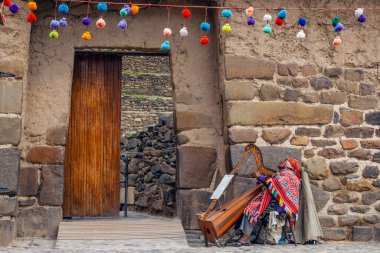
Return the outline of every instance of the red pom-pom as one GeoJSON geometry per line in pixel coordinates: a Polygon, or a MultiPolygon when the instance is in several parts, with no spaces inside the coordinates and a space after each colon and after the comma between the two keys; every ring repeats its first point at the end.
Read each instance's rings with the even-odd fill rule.
{"type": "Polygon", "coordinates": [[[209,44],[209,40],[207,36],[203,36],[200,41],[201,44],[204,45],[205,45],[209,44]]]}
{"type": "Polygon", "coordinates": [[[11,6],[11,4],[10,0],[4,0],[3,2],[4,6],[9,7],[11,6]]]}
{"type": "Polygon", "coordinates": [[[190,18],[191,17],[191,13],[189,9],[185,8],[182,10],[182,16],[186,19],[190,18]]]}
{"type": "Polygon", "coordinates": [[[278,26],[282,26],[284,24],[284,20],[280,18],[277,18],[275,21],[275,22],[278,26]]]}
{"type": "Polygon", "coordinates": [[[27,22],[32,23],[36,22],[37,21],[37,17],[34,13],[30,13],[27,18],[27,22]]]}

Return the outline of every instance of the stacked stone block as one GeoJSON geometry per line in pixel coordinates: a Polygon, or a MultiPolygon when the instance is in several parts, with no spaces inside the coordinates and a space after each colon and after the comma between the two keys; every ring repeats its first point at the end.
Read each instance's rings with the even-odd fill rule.
{"type": "MultiPolygon", "coordinates": [[[[319,218],[321,222],[326,240],[378,240],[380,220],[379,158],[380,92],[380,82],[372,65],[367,63],[377,59],[371,47],[365,49],[360,39],[354,36],[350,36],[350,43],[340,48],[328,47],[332,44],[326,40],[326,28],[329,20],[322,13],[308,12],[306,13],[293,13],[284,27],[274,27],[273,33],[269,36],[251,29],[244,25],[244,15],[235,15],[231,22],[235,32],[221,38],[221,43],[224,48],[222,55],[224,66],[222,66],[226,122],[232,159],[236,150],[242,144],[253,142],[260,146],[272,146],[284,148],[296,148],[301,151],[303,168],[309,173],[319,218]],[[297,23],[297,15],[307,16],[313,29],[307,29],[308,39],[304,42],[295,41],[293,25],[297,23]],[[356,50],[363,52],[358,59],[356,50]]],[[[347,33],[358,34],[364,28],[352,23],[347,33]]],[[[279,5],[274,1],[255,1],[254,6],[279,5]]],[[[229,1],[225,6],[237,6],[240,1],[229,1]]],[[[263,11],[258,10],[255,16],[265,15],[263,11]]],[[[348,15],[342,13],[344,19],[351,19],[348,15]]],[[[375,24],[369,23],[370,29],[374,28],[375,24]]]]}
{"type": "Polygon", "coordinates": [[[121,124],[123,132],[130,131],[142,131],[145,126],[156,124],[160,113],[173,111],[173,92],[170,68],[169,57],[164,55],[151,55],[147,54],[143,55],[132,55],[124,55],[122,60],[123,64],[122,69],[123,74],[122,79],[122,107],[121,124]]]}
{"type": "Polygon", "coordinates": [[[380,222],[380,214],[377,207],[380,203],[379,180],[379,162],[380,138],[375,134],[380,123],[378,83],[369,70],[332,67],[318,67],[312,64],[298,66],[296,63],[281,63],[250,57],[225,55],[226,67],[225,96],[227,106],[229,143],[233,145],[254,142],[260,145],[272,145],[302,149],[304,169],[308,171],[313,184],[321,190],[319,194],[324,195],[319,212],[325,232],[325,239],[338,240],[352,239],[357,240],[370,240],[374,238],[374,230],[380,222]],[[268,66],[264,69],[256,68],[258,66],[268,66]],[[347,82],[351,88],[347,89],[347,82]]]}

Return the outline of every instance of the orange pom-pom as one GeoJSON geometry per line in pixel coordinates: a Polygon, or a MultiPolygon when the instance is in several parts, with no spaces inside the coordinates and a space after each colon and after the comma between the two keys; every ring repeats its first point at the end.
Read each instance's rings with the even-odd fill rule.
{"type": "Polygon", "coordinates": [[[282,26],[284,24],[284,20],[280,18],[277,18],[275,21],[275,22],[278,26],[282,26]]]}
{"type": "Polygon", "coordinates": [[[81,37],[82,37],[83,40],[88,40],[86,41],[91,40],[92,36],[91,38],[91,35],[89,31],[87,31],[83,33],[81,37]]]}
{"type": "Polygon", "coordinates": [[[30,10],[35,11],[37,10],[37,6],[36,2],[32,1],[27,4],[27,8],[30,10]]]}
{"type": "Polygon", "coordinates": [[[11,4],[10,0],[4,0],[3,3],[4,6],[9,7],[11,6],[11,4]]]}
{"type": "Polygon", "coordinates": [[[136,15],[139,11],[139,6],[137,5],[132,4],[131,7],[131,13],[132,15],[136,15]]]}
{"type": "Polygon", "coordinates": [[[190,18],[191,17],[191,13],[189,9],[188,8],[184,8],[182,11],[182,16],[186,19],[190,18]]]}
{"type": "Polygon", "coordinates": [[[37,17],[34,13],[30,13],[27,18],[27,22],[31,23],[35,23],[37,21],[37,17]]]}
{"type": "Polygon", "coordinates": [[[209,40],[207,36],[203,36],[200,41],[201,44],[204,45],[205,45],[209,44],[209,40]]]}

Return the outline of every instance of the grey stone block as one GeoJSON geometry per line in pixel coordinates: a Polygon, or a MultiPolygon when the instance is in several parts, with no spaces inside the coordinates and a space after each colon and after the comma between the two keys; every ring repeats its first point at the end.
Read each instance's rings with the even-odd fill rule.
{"type": "Polygon", "coordinates": [[[13,220],[0,220],[0,247],[6,247],[11,245],[13,241],[15,233],[15,225],[13,220]]]}
{"type": "Polygon", "coordinates": [[[20,155],[18,148],[7,148],[5,149],[0,149],[0,193],[15,194],[17,193],[19,171],[20,155]]]}
{"type": "Polygon", "coordinates": [[[19,212],[19,214],[16,220],[17,234],[18,236],[23,237],[27,236],[34,237],[54,237],[57,235],[59,224],[62,219],[62,211],[61,207],[34,207],[22,209],[19,212]]]}
{"type": "Polygon", "coordinates": [[[368,241],[372,239],[373,228],[371,227],[367,227],[355,226],[353,227],[352,228],[352,240],[355,241],[368,241]]]}
{"type": "Polygon", "coordinates": [[[18,201],[16,197],[4,197],[0,196],[0,216],[15,216],[17,215],[18,207],[18,201]]]}
{"type": "Polygon", "coordinates": [[[0,145],[3,144],[9,144],[16,145],[18,144],[20,140],[21,128],[21,119],[18,118],[0,117],[0,145]]]}
{"type": "Polygon", "coordinates": [[[22,105],[22,83],[20,82],[4,82],[6,83],[1,82],[0,85],[0,113],[21,113],[22,105]]]}

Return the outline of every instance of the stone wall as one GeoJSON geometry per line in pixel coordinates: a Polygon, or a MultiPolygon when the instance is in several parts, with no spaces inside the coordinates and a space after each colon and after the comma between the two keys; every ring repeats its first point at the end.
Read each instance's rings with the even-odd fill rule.
{"type": "Polygon", "coordinates": [[[11,245],[16,231],[16,225],[15,220],[19,213],[19,205],[22,205],[19,195],[21,195],[20,188],[23,178],[19,178],[19,171],[27,171],[20,167],[20,151],[18,145],[20,141],[22,130],[22,123],[23,108],[22,103],[25,90],[25,85],[27,81],[27,72],[30,25],[25,20],[27,10],[25,2],[19,2],[20,12],[16,15],[12,15],[8,12],[5,12],[7,22],[5,26],[0,26],[0,247],[11,245]]]}
{"type": "MultiPolygon", "coordinates": [[[[122,139],[121,151],[123,159],[128,159],[128,176],[125,170],[121,172],[123,177],[128,177],[128,209],[144,212],[157,215],[170,216],[175,216],[175,193],[176,171],[176,138],[174,128],[173,112],[168,114],[161,114],[157,124],[144,127],[144,130],[130,135],[122,139]]],[[[122,198],[120,202],[124,203],[125,189],[121,188],[121,194],[122,198]]]]}
{"type": "MultiPolygon", "coordinates": [[[[28,68],[29,78],[25,88],[27,92],[23,101],[23,130],[19,146],[24,180],[25,191],[17,220],[17,232],[19,236],[55,236],[62,217],[63,176],[64,165],[65,137],[70,116],[71,90],[75,50],[85,48],[100,48],[135,49],[139,51],[158,52],[163,39],[161,33],[167,22],[167,9],[151,8],[141,10],[137,16],[127,18],[128,28],[124,33],[115,28],[119,21],[119,6],[112,6],[104,16],[108,26],[101,30],[92,25],[89,27],[92,37],[92,41],[82,41],[81,36],[84,31],[80,20],[86,13],[86,6],[80,5],[71,8],[67,17],[68,25],[65,29],[60,29],[59,39],[53,40],[48,36],[51,31],[49,24],[54,14],[53,3],[48,2],[39,6],[38,21],[32,27],[29,55],[31,60],[28,68]],[[49,194],[55,196],[54,200],[48,198],[49,194]]],[[[199,25],[204,19],[204,10],[193,10],[192,21],[187,24],[189,30],[195,31],[185,39],[175,36],[171,36],[170,64],[172,81],[176,132],[180,134],[179,153],[176,176],[177,200],[183,201],[188,197],[199,198],[208,194],[213,187],[217,167],[224,171],[225,146],[222,135],[222,106],[218,78],[218,48],[215,30],[210,33],[210,45],[206,47],[194,42],[201,38],[202,32],[198,31],[199,25]],[[197,167],[189,161],[198,160],[197,167]],[[178,177],[182,177],[180,183],[178,177]]],[[[205,203],[189,202],[181,208],[182,212],[192,216],[204,208],[205,203]]],[[[171,12],[171,23],[180,25],[183,20],[178,8],[171,12]]],[[[186,229],[197,229],[197,222],[188,222],[182,215],[183,224],[186,229]]],[[[98,19],[98,14],[94,10],[90,16],[93,20],[98,19]]],[[[214,25],[211,12],[209,12],[210,22],[214,25]]]]}
{"type": "Polygon", "coordinates": [[[164,55],[145,54],[123,55],[122,99],[122,112],[121,123],[122,131],[141,131],[145,126],[158,123],[157,121],[159,113],[173,111],[173,90],[171,80],[169,57],[164,55]]]}
{"type": "MultiPolygon", "coordinates": [[[[302,153],[303,168],[308,171],[311,179],[319,217],[324,231],[324,238],[328,240],[345,240],[364,241],[373,240],[380,230],[380,193],[379,189],[380,145],[380,107],[379,102],[380,82],[371,63],[379,60],[378,40],[379,30],[375,28],[379,18],[373,13],[367,23],[363,25],[355,21],[353,13],[339,13],[347,29],[342,32],[343,46],[333,48],[330,18],[338,14],[306,11],[289,11],[289,16],[283,28],[273,24],[274,31],[270,36],[261,32],[263,24],[259,20],[254,29],[245,25],[246,15],[236,13],[230,22],[234,32],[222,37],[224,66],[222,66],[226,121],[225,130],[232,153],[243,143],[254,142],[261,146],[274,146],[299,149],[302,153]],[[303,42],[296,41],[297,20],[300,15],[307,17],[309,22],[306,28],[307,39],[303,42]]],[[[277,6],[277,1],[254,1],[254,7],[277,6]]],[[[242,1],[226,1],[226,6],[238,6],[242,1]]],[[[255,12],[256,19],[260,20],[265,13],[261,10],[255,12]]],[[[297,3],[282,4],[283,9],[289,6],[295,7],[297,3]]],[[[367,1],[362,7],[370,6],[373,1],[367,1]]],[[[340,6],[349,7],[348,3],[339,2],[340,6]]],[[[327,7],[333,7],[334,3],[325,2],[327,7]]]]}

